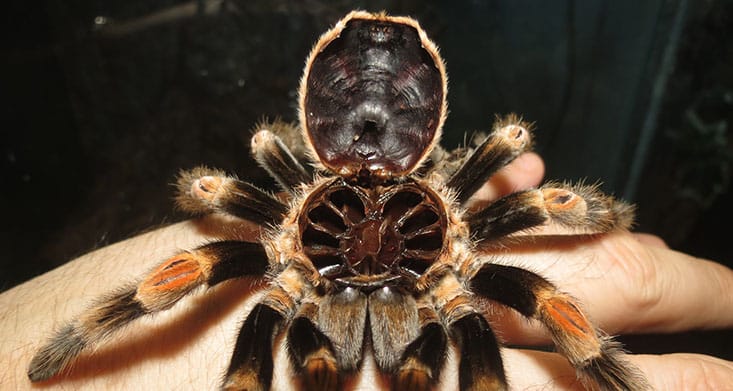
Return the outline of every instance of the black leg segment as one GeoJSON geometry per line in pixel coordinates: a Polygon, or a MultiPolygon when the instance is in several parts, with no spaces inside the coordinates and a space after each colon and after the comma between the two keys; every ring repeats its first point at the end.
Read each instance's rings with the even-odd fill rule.
{"type": "Polygon", "coordinates": [[[252,152],[255,159],[286,191],[291,192],[299,185],[303,183],[311,183],[312,177],[290,151],[280,138],[276,135],[268,130],[261,130],[252,137],[252,152]]]}
{"type": "Polygon", "coordinates": [[[426,391],[432,389],[439,379],[441,371],[445,363],[446,356],[447,338],[446,332],[441,324],[435,322],[424,325],[419,336],[407,346],[401,357],[401,364],[393,379],[393,390],[426,391]]]}
{"type": "Polygon", "coordinates": [[[273,339],[284,317],[275,310],[263,304],[258,304],[247,317],[237,339],[233,354],[223,387],[228,390],[269,390],[272,381],[273,371],[273,339]]]}
{"type": "Polygon", "coordinates": [[[540,289],[545,290],[553,288],[548,281],[536,274],[517,267],[493,264],[487,264],[482,267],[471,280],[470,288],[472,292],[486,298],[497,301],[514,309],[526,317],[536,317],[538,305],[535,292],[540,289]]]}
{"type": "Polygon", "coordinates": [[[472,313],[450,324],[450,333],[457,345],[460,353],[459,374],[459,387],[461,391],[502,390],[508,389],[498,343],[494,334],[485,318],[477,313],[472,313]]]}
{"type": "Polygon", "coordinates": [[[255,243],[239,241],[221,241],[204,245],[199,249],[206,249],[220,260],[213,266],[207,284],[212,286],[221,282],[229,279],[247,276],[263,276],[268,268],[269,262],[265,251],[260,243],[255,243]]]}
{"type": "Polygon", "coordinates": [[[528,127],[513,115],[503,120],[497,121],[492,132],[481,145],[476,148],[466,161],[451,177],[446,185],[456,190],[457,199],[461,204],[466,201],[497,171],[512,161],[530,146],[530,136],[528,127]]]}
{"type": "Polygon", "coordinates": [[[297,317],[293,321],[288,332],[288,351],[293,367],[300,373],[303,387],[305,391],[335,391],[340,389],[341,378],[338,364],[334,355],[332,343],[325,334],[321,331],[307,317],[297,317]]]}
{"type": "Polygon", "coordinates": [[[542,205],[535,202],[538,193],[535,189],[511,194],[497,200],[483,209],[469,216],[468,221],[471,233],[478,241],[487,242],[496,240],[517,232],[544,224],[548,219],[548,215],[542,205]]]}

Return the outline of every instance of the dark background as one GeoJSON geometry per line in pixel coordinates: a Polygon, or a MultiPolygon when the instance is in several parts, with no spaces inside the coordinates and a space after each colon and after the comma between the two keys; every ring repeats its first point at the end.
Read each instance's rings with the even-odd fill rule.
{"type": "MultiPolygon", "coordinates": [[[[0,244],[0,292],[79,255],[159,225],[185,219],[171,207],[172,181],[179,169],[204,164],[235,172],[266,188],[274,185],[250,159],[247,141],[254,123],[265,117],[295,120],[296,89],[305,57],[318,36],[352,8],[415,16],[441,48],[450,72],[450,112],[442,144],[452,148],[463,142],[465,132],[490,129],[494,113],[518,112],[537,124],[537,150],[546,158],[548,179],[603,181],[603,189],[638,204],[638,230],[660,234],[673,248],[732,265],[728,223],[733,216],[732,178],[733,150],[728,129],[733,118],[733,1],[652,0],[643,2],[606,0],[446,2],[402,1],[346,2],[297,1],[58,1],[42,0],[34,2],[10,1],[3,4],[2,106],[4,123],[0,139],[1,188],[0,212],[4,221],[0,244]]],[[[699,351],[733,359],[731,331],[626,338],[633,351],[699,351]]]]}

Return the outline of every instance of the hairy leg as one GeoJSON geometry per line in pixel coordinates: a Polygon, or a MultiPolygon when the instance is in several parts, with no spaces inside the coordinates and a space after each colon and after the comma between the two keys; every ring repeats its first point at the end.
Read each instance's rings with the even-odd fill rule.
{"type": "Polygon", "coordinates": [[[516,267],[492,264],[487,264],[482,267],[471,280],[470,288],[473,293],[512,307],[526,317],[537,319],[548,328],[557,347],[577,370],[585,385],[591,389],[612,390],[643,390],[649,387],[634,367],[626,361],[617,344],[596,329],[587,319],[573,298],[558,291],[550,282],[536,274],[516,267]]]}
{"type": "Polygon", "coordinates": [[[393,389],[398,390],[423,391],[431,390],[439,380],[441,372],[446,363],[448,337],[445,329],[439,320],[436,311],[430,307],[423,307],[418,310],[418,315],[421,326],[419,336],[405,348],[400,359],[400,364],[393,377],[393,389]]]}
{"type": "Polygon", "coordinates": [[[595,186],[571,185],[551,183],[539,189],[527,190],[511,194],[497,200],[486,207],[468,216],[468,221],[472,233],[479,241],[490,242],[520,231],[551,223],[580,234],[603,233],[619,229],[626,229],[631,225],[633,218],[633,208],[602,193],[595,186]]]}
{"type": "Polygon", "coordinates": [[[492,132],[471,154],[466,160],[448,180],[447,186],[456,190],[457,200],[463,205],[473,194],[477,192],[490,177],[500,169],[510,163],[531,146],[530,126],[512,114],[504,119],[497,119],[492,132]]]}
{"type": "Polygon", "coordinates": [[[212,286],[227,279],[251,275],[260,276],[264,274],[268,264],[264,250],[259,244],[235,241],[221,241],[201,246],[194,250],[176,255],[159,265],[140,283],[125,287],[102,298],[72,321],[61,328],[36,354],[32,360],[28,370],[28,376],[33,382],[48,379],[67,367],[83,350],[96,346],[110,335],[132,321],[143,316],[168,309],[178,301],[196,288],[202,286],[212,286]]]}
{"type": "Polygon", "coordinates": [[[280,222],[287,211],[287,206],[272,195],[250,184],[225,175],[220,171],[200,167],[189,171],[184,171],[179,174],[177,204],[182,209],[195,215],[216,212],[226,214],[254,222],[263,226],[280,222]]]}
{"type": "Polygon", "coordinates": [[[313,178],[278,136],[269,130],[263,129],[257,132],[253,137],[251,143],[252,153],[255,159],[280,185],[284,190],[292,193],[300,184],[313,182],[313,178]]]}

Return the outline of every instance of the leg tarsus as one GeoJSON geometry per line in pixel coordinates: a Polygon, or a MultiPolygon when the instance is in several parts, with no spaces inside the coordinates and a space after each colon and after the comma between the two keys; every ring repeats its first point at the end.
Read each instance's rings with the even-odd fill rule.
{"type": "Polygon", "coordinates": [[[624,358],[624,353],[620,346],[620,344],[607,338],[604,338],[602,344],[603,345],[598,356],[588,360],[578,367],[578,375],[585,387],[589,389],[606,390],[622,390],[626,391],[647,390],[651,390],[651,387],[641,372],[624,358]]]}
{"type": "Polygon", "coordinates": [[[131,287],[123,289],[101,300],[99,304],[91,308],[81,315],[79,319],[64,326],[42,347],[38,350],[32,359],[27,373],[29,378],[33,383],[51,378],[67,368],[83,350],[98,343],[106,336],[137,318],[147,313],[141,304],[135,297],[135,289],[131,287]]]}
{"type": "Polygon", "coordinates": [[[488,242],[496,240],[517,232],[552,223],[578,234],[591,234],[608,232],[618,229],[627,229],[633,222],[633,208],[602,193],[592,186],[550,183],[540,188],[513,193],[497,200],[467,218],[472,234],[481,241],[488,242]]]}

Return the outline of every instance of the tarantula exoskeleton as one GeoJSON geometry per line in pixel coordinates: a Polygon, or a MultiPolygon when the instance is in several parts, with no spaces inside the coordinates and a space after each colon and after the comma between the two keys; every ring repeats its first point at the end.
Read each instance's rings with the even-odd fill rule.
{"type": "Polygon", "coordinates": [[[632,219],[631,208],[589,187],[554,184],[510,194],[482,208],[468,209],[464,205],[489,177],[530,147],[529,126],[513,116],[498,120],[488,138],[472,147],[448,153],[437,146],[446,113],[447,82],[444,64],[435,46],[414,19],[353,11],[320,38],[307,60],[300,88],[300,126],[262,124],[251,142],[255,158],[286,191],[278,198],[250,184],[211,170],[199,169],[181,175],[179,206],[194,213],[217,212],[256,222],[268,231],[258,242],[215,241],[169,258],[139,282],[107,295],[57,332],[33,357],[28,374],[32,382],[50,378],[69,365],[81,351],[96,346],[107,336],[135,319],[168,309],[194,289],[245,276],[260,276],[269,281],[264,295],[244,320],[222,385],[224,389],[267,390],[273,383],[273,346],[280,335],[285,338],[287,356],[295,374],[292,386],[308,390],[338,390],[360,369],[367,351],[373,356],[377,369],[390,379],[394,390],[428,390],[436,387],[451,345],[457,350],[460,390],[495,390],[507,388],[498,342],[477,301],[489,299],[545,324],[559,350],[577,370],[579,377],[588,388],[623,390],[647,388],[644,379],[624,359],[616,344],[590,324],[575,301],[541,276],[523,269],[494,262],[489,248],[512,234],[553,223],[581,233],[601,233],[628,227],[632,219]]]}

